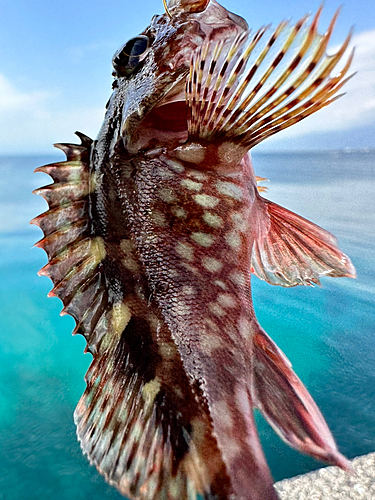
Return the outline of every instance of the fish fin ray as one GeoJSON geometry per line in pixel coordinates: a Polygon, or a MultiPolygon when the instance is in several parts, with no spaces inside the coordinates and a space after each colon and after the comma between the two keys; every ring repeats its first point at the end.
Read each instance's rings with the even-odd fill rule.
{"type": "Polygon", "coordinates": [[[261,182],[268,181],[268,179],[263,177],[255,176],[256,181],[257,185],[257,189],[259,193],[267,192],[268,190],[268,188],[269,187],[260,185],[261,182]]]}
{"type": "Polygon", "coordinates": [[[55,183],[33,191],[45,198],[49,206],[49,210],[30,221],[42,229],[44,236],[36,245],[46,251],[49,262],[40,270],[39,274],[48,276],[52,281],[54,286],[49,295],[59,297],[65,305],[61,314],[70,314],[76,321],[76,331],[84,335],[88,343],[87,350],[94,352],[97,343],[102,337],[107,329],[99,322],[99,318],[106,318],[109,314],[108,295],[104,281],[101,265],[105,257],[105,249],[103,239],[92,235],[90,229],[89,202],[89,194],[94,188],[92,179],[90,179],[90,156],[92,141],[85,135],[77,133],[81,140],[81,144],[58,144],[54,145],[65,153],[67,160],[39,167],[35,172],[42,172],[51,176],[55,183]]]}
{"type": "Polygon", "coordinates": [[[350,470],[350,464],[338,451],[334,440],[323,417],[308,391],[294,372],[288,359],[257,323],[254,334],[254,380],[253,384],[255,396],[255,404],[272,427],[285,442],[299,451],[332,465],[336,465],[346,470],[350,470]]]}
{"type": "Polygon", "coordinates": [[[238,35],[235,39],[230,41],[206,42],[193,53],[187,87],[188,123],[189,136],[192,141],[198,139],[209,141],[232,141],[248,150],[271,135],[305,118],[330,103],[343,85],[353,57],[353,52],[348,56],[341,70],[334,77],[330,76],[345,55],[350,39],[351,33],[347,38],[339,50],[333,55],[327,55],[326,50],[338,13],[334,17],[325,35],[318,35],[317,27],[322,8],[320,8],[309,26],[305,17],[292,26],[283,21],[267,38],[268,28],[263,28],[254,34],[250,32],[238,35]]]}
{"type": "Polygon", "coordinates": [[[259,202],[265,210],[260,218],[257,230],[258,234],[255,240],[252,255],[252,270],[259,278],[271,284],[287,287],[318,284],[320,276],[339,277],[355,277],[355,270],[349,258],[337,246],[337,240],[332,234],[313,223],[294,213],[278,205],[258,196],[259,202]]]}
{"type": "MultiPolygon", "coordinates": [[[[127,351],[126,340],[129,335],[125,328],[122,337],[104,335],[98,344],[98,354],[94,359],[86,375],[87,387],[79,402],[74,415],[79,441],[84,452],[108,482],[115,486],[121,493],[132,499],[143,500],[151,500],[157,497],[172,500],[197,500],[200,494],[206,500],[223,499],[228,497],[211,491],[210,477],[206,463],[195,444],[189,421],[184,421],[186,409],[182,406],[174,410],[169,406],[173,400],[168,391],[156,377],[151,379],[131,358],[131,352],[127,351]]],[[[210,425],[208,417],[202,423],[209,429],[210,425]]],[[[212,437],[205,441],[206,447],[211,445],[212,437]]],[[[212,478],[220,482],[221,478],[212,478]]],[[[188,391],[191,386],[187,383],[188,391]]]]}

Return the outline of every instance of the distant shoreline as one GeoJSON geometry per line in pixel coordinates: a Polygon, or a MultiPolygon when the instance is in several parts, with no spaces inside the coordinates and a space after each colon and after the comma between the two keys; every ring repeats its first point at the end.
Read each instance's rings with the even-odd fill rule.
{"type": "MultiPolygon", "coordinates": [[[[327,149],[321,149],[285,150],[258,150],[252,151],[252,156],[269,155],[275,156],[276,155],[285,155],[324,154],[336,155],[340,154],[375,154],[375,148],[371,147],[362,147],[360,148],[327,149]]],[[[0,153],[0,159],[13,158],[32,158],[36,157],[40,158],[45,157],[63,157],[62,151],[60,154],[51,145],[51,151],[47,152],[14,153],[0,153]]]]}

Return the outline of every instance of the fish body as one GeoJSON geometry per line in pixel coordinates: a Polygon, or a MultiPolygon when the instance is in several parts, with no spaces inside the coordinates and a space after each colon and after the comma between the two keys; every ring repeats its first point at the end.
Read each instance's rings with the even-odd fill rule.
{"type": "Polygon", "coordinates": [[[115,81],[103,125],[96,142],[79,133],[81,145],[59,144],[68,160],[36,169],[52,176],[54,183],[37,191],[49,202],[49,210],[32,221],[41,227],[45,236],[38,244],[47,251],[49,263],[40,271],[54,281],[53,294],[64,302],[63,312],[76,318],[76,332],[84,335],[93,360],[86,376],[87,387],[75,411],[78,438],[89,459],[122,493],[133,499],[198,499],[274,500],[278,498],[257,435],[252,409],[258,408],[283,439],[294,447],[324,461],[349,469],[348,462],[339,452],[319,410],[282,353],[256,321],[251,296],[251,274],[283,287],[319,283],[319,275],[355,277],[350,259],[337,248],[335,237],[315,224],[261,197],[248,150],[265,138],[311,114],[333,100],[350,65],[351,56],[337,77],[329,76],[348,46],[348,39],[336,55],[324,55],[333,24],[324,37],[317,34],[318,13],[308,27],[305,18],[291,28],[284,22],[268,35],[265,27],[252,34],[245,21],[213,1],[171,0],[165,15],[155,16],[147,29],[118,50],[113,59],[115,81]]]}

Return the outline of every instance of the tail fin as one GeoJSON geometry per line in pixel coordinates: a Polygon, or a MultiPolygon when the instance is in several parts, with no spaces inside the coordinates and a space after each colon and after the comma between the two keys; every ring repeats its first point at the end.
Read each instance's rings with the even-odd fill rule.
{"type": "Polygon", "coordinates": [[[289,360],[257,323],[254,335],[254,377],[253,381],[255,405],[262,413],[268,422],[287,444],[302,452],[329,464],[338,466],[347,471],[352,471],[350,463],[338,452],[335,442],[321,413],[307,390],[292,369],[289,360]]]}

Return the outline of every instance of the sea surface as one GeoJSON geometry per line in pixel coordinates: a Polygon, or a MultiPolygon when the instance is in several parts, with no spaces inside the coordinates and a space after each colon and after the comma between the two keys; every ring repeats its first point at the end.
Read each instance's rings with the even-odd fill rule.
{"type": "MultiPolygon", "coordinates": [[[[289,289],[274,287],[254,278],[253,293],[256,312],[261,324],[291,360],[295,370],[311,392],[326,418],[341,451],[349,458],[375,451],[375,152],[319,152],[286,154],[254,154],[254,165],[257,175],[269,178],[267,197],[317,223],[335,234],[343,250],[350,256],[358,271],[358,279],[322,279],[322,287],[300,287],[289,289]]],[[[28,224],[31,218],[46,210],[44,199],[31,195],[31,190],[50,182],[46,174],[33,174],[34,167],[64,158],[57,153],[50,157],[0,157],[0,455],[0,500],[120,500],[120,495],[104,481],[83,456],[76,438],[72,416],[76,404],[85,387],[84,376],[92,356],[83,354],[85,342],[81,336],[71,337],[74,322],[69,316],[60,317],[61,303],[57,298],[46,298],[52,284],[47,277],[37,277],[37,272],[46,262],[45,252],[31,246],[42,237],[40,229],[28,224]]],[[[293,476],[321,467],[319,463],[288,448],[261,418],[257,416],[262,441],[275,480],[293,476]]]]}

